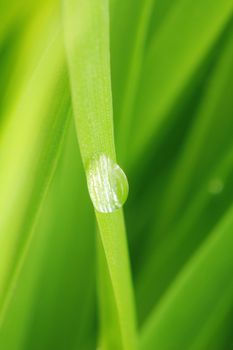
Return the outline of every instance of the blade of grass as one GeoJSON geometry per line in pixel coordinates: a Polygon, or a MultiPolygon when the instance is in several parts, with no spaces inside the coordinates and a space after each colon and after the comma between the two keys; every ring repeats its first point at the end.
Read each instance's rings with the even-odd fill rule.
{"type": "Polygon", "coordinates": [[[15,101],[11,111],[5,120],[1,129],[0,150],[0,157],[2,168],[0,175],[0,207],[1,215],[0,219],[1,279],[0,318],[2,324],[8,303],[13,292],[19,270],[30,242],[30,232],[47,189],[55,167],[68,117],[69,99],[69,92],[67,88],[66,75],[64,71],[64,58],[62,41],[60,35],[57,22],[47,39],[48,46],[40,63],[27,87],[20,98],[15,101]],[[54,61],[54,53],[56,58],[54,61]]]}
{"type": "MultiPolygon", "coordinates": [[[[102,153],[116,161],[113,131],[112,108],[110,72],[108,2],[104,0],[94,4],[90,1],[82,0],[76,1],[70,0],[63,2],[65,37],[70,75],[73,103],[79,143],[85,170],[88,171],[89,162],[93,159],[97,159],[102,153]]],[[[134,303],[131,281],[123,214],[121,209],[112,213],[106,214],[96,213],[100,235],[109,272],[111,285],[114,293],[113,298],[115,302],[119,323],[120,335],[116,333],[116,337],[122,339],[122,348],[128,350],[136,348],[136,333],[134,303]]]]}
{"type": "MultiPolygon", "coordinates": [[[[16,22],[21,23],[19,22],[23,22],[26,18],[31,16],[34,12],[38,10],[38,6],[40,7],[43,0],[39,3],[30,1],[31,0],[23,0],[19,2],[16,2],[13,0],[6,1],[2,0],[0,2],[0,11],[1,15],[0,28],[0,46],[4,38],[7,33],[15,23],[16,22]]],[[[49,2],[53,1],[55,4],[55,0],[50,0],[47,2],[49,2]]]]}
{"type": "MultiPolygon", "coordinates": [[[[142,331],[140,348],[148,350],[157,348],[168,349],[189,349],[194,343],[211,315],[211,312],[214,308],[222,299],[232,286],[232,280],[233,262],[232,258],[233,238],[232,234],[233,222],[233,208],[230,208],[224,218],[185,267],[171,287],[164,296],[159,304],[149,318],[142,331]]],[[[231,292],[231,305],[233,302],[233,297],[231,292]]]]}
{"type": "Polygon", "coordinates": [[[233,108],[231,94],[233,86],[232,84],[233,66],[233,42],[232,38],[233,30],[232,24],[226,36],[226,41],[213,75],[210,79],[205,96],[193,125],[188,135],[177,165],[171,178],[171,182],[166,192],[165,196],[171,199],[165,203],[165,207],[161,209],[160,225],[167,227],[180,211],[188,195],[190,196],[200,184],[207,177],[211,178],[211,169],[225,153],[232,138],[233,123],[232,122],[232,110],[233,108]]]}
{"type": "Polygon", "coordinates": [[[133,72],[135,68],[138,69],[135,59],[138,53],[140,54],[140,46],[143,45],[142,39],[144,35],[145,26],[145,22],[140,25],[140,29],[137,27],[141,19],[146,19],[147,15],[146,9],[148,1],[143,2],[139,0],[130,0],[119,3],[115,0],[111,0],[110,3],[110,34],[111,40],[110,44],[111,58],[111,70],[112,80],[113,100],[114,118],[116,126],[116,136],[117,146],[120,145],[120,136],[117,129],[118,124],[122,110],[122,102],[127,89],[129,75],[129,71],[133,72]],[[133,59],[135,61],[134,68],[130,66],[133,59]],[[140,38],[137,37],[137,33],[140,33],[140,38]],[[145,6],[144,10],[141,9],[145,6]]]}
{"type": "Polygon", "coordinates": [[[78,149],[74,127],[72,122],[65,140],[65,146],[50,193],[49,205],[43,209],[44,219],[37,228],[37,236],[44,236],[44,246],[39,247],[43,252],[43,260],[39,270],[39,281],[34,294],[34,303],[31,309],[31,317],[27,333],[27,338],[24,345],[24,349],[74,349],[85,349],[89,337],[94,349],[96,340],[94,326],[95,309],[94,304],[95,290],[94,239],[94,217],[85,186],[85,178],[78,149]]]}
{"type": "Polygon", "coordinates": [[[125,91],[121,104],[121,113],[119,117],[119,123],[120,123],[118,132],[120,136],[119,141],[119,152],[122,159],[127,159],[127,150],[128,142],[126,130],[131,129],[132,125],[131,124],[132,120],[130,117],[132,114],[133,106],[135,101],[134,101],[138,87],[144,53],[146,38],[150,21],[150,18],[154,4],[154,0],[146,0],[142,3],[139,3],[139,16],[136,33],[134,34],[135,40],[133,45],[131,57],[129,65],[126,84],[125,91]]]}
{"type": "Polygon", "coordinates": [[[117,150],[121,145],[121,141],[125,142],[124,137],[120,132],[124,133],[124,129],[118,130],[118,123],[124,123],[122,119],[122,109],[126,109],[123,115],[127,114],[126,108],[131,111],[132,106],[123,108],[123,104],[133,105],[134,95],[137,90],[138,78],[140,74],[140,67],[143,60],[149,37],[155,34],[155,30],[152,26],[156,25],[156,31],[159,22],[163,22],[170,0],[143,1],[137,0],[129,0],[122,2],[120,6],[116,0],[110,0],[110,13],[111,23],[110,27],[111,47],[111,64],[114,116],[116,127],[116,138],[117,150]],[[129,94],[131,102],[127,102],[126,94],[129,94]],[[153,15],[153,21],[150,20],[153,15]]]}
{"type": "Polygon", "coordinates": [[[116,302],[114,296],[114,292],[112,287],[111,280],[109,275],[109,271],[103,247],[101,242],[99,236],[97,236],[97,240],[98,270],[97,281],[98,293],[99,315],[100,326],[99,327],[99,345],[100,349],[110,349],[114,348],[118,349],[122,349],[123,345],[122,338],[117,335],[121,333],[119,326],[119,321],[116,302]],[[105,277],[108,276],[108,278],[105,277]]]}
{"type": "MultiPolygon", "coordinates": [[[[14,46],[16,46],[10,67],[4,83],[4,93],[5,99],[0,103],[4,102],[5,106],[4,115],[2,116],[7,116],[13,100],[17,97],[17,90],[20,97],[21,91],[25,89],[29,79],[33,74],[38,63],[38,58],[43,56],[46,38],[53,29],[55,24],[56,18],[54,15],[57,11],[55,1],[42,2],[39,7],[34,13],[34,11],[20,24],[13,22],[11,25],[11,31],[13,27],[13,39],[16,43],[12,42],[14,46]]],[[[6,70],[5,66],[2,67],[6,70]]]]}
{"type": "Polygon", "coordinates": [[[95,348],[95,341],[94,318],[95,314],[94,303],[95,285],[93,257],[94,253],[94,217],[87,192],[84,188],[85,178],[78,149],[73,122],[65,136],[65,142],[55,175],[44,203],[38,224],[36,226],[31,245],[19,276],[15,292],[9,306],[3,328],[0,333],[0,348],[14,350],[41,349],[45,350],[58,349],[89,349],[86,344],[89,338],[92,342],[91,349],[95,348]]]}
{"type": "MultiPolygon", "coordinates": [[[[197,336],[194,342],[190,348],[190,350],[199,350],[214,349],[215,346],[217,347],[215,349],[223,349],[223,344],[216,344],[216,336],[218,340],[219,334],[221,338],[221,333],[225,334],[223,329],[226,327],[226,321],[232,308],[233,304],[232,300],[233,290],[233,282],[226,290],[223,294],[218,302],[214,306],[209,315],[208,319],[204,325],[202,329],[197,336]],[[214,340],[213,344],[210,343],[214,340]]],[[[230,345],[229,343],[228,349],[230,345]]]]}
{"type": "Polygon", "coordinates": [[[131,195],[127,203],[126,218],[128,229],[130,244],[133,244],[132,253],[132,258],[134,262],[134,268],[136,268],[135,261],[138,267],[145,258],[149,254],[146,251],[147,244],[150,239],[151,235],[156,235],[156,245],[162,237],[157,230],[152,232],[150,226],[155,226],[154,212],[157,212],[157,222],[160,213],[165,190],[169,184],[172,172],[178,156],[181,151],[185,141],[187,133],[191,127],[207,85],[214,68],[220,52],[224,49],[222,44],[225,40],[221,37],[214,49],[202,65],[197,74],[189,83],[189,85],[181,99],[178,100],[172,112],[173,116],[173,121],[169,128],[168,132],[159,135],[159,139],[154,140],[153,144],[150,151],[135,172],[131,169],[128,175],[131,186],[131,195]],[[147,240],[143,239],[143,232],[150,231],[147,240]],[[144,247],[145,249],[145,257],[144,259],[144,247]],[[146,212],[143,208],[147,208],[146,212]],[[137,221],[134,220],[137,216],[137,221]]]}
{"type": "Polygon", "coordinates": [[[137,97],[134,112],[130,117],[135,119],[134,128],[127,131],[127,135],[132,135],[130,144],[131,148],[130,155],[130,159],[132,164],[139,159],[152,140],[159,132],[165,124],[168,112],[172,107],[175,101],[180,95],[185,88],[189,80],[195,72],[219,36],[232,14],[233,5],[231,0],[204,1],[180,0],[176,4],[166,18],[152,42],[146,58],[143,69],[143,75],[140,82],[140,88],[137,97]]]}
{"type": "Polygon", "coordinates": [[[194,250],[228,207],[231,202],[232,187],[230,181],[232,170],[232,142],[231,137],[233,128],[232,119],[232,97],[231,99],[233,66],[232,33],[232,25],[222,49],[217,65],[213,67],[214,72],[207,86],[206,91],[190,132],[187,137],[187,141],[181,153],[180,162],[175,170],[175,176],[171,178],[171,186],[165,194],[169,201],[163,201],[166,205],[166,211],[161,203],[162,209],[158,213],[154,227],[146,245],[147,256],[145,258],[137,279],[137,294],[138,300],[146,300],[144,304],[139,302],[140,308],[148,311],[167,286],[169,282],[188,257],[194,250]],[[217,179],[225,188],[223,192],[215,195],[211,192],[210,184],[217,179]],[[154,279],[161,280],[160,286],[154,286],[154,295],[147,296],[147,290],[154,279]],[[181,207],[180,199],[183,194],[189,195],[181,207]],[[180,207],[179,214],[175,219],[174,214],[180,207]],[[171,263],[176,258],[176,263],[171,263]]]}
{"type": "Polygon", "coordinates": [[[232,202],[233,187],[231,181],[233,170],[233,148],[231,148],[220,164],[217,164],[213,174],[217,178],[221,178],[225,185],[223,193],[215,195],[209,192],[209,181],[204,183],[192,200],[180,219],[168,233],[154,248],[148,259],[138,272],[136,280],[136,295],[138,307],[138,313],[141,319],[145,319],[153,306],[158,303],[163,294],[175,278],[179,271],[209,233],[209,230],[213,228],[232,202]],[[157,284],[152,284],[155,280],[160,282],[157,284]],[[150,290],[150,294],[148,296],[148,290],[150,290]]]}

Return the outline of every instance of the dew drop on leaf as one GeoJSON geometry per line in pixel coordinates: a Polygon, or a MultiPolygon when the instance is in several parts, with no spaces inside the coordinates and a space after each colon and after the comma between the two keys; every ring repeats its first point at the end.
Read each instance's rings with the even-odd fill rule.
{"type": "Polygon", "coordinates": [[[103,153],[99,158],[93,159],[90,163],[87,174],[87,180],[89,193],[92,201],[95,208],[98,212],[106,213],[110,213],[122,207],[126,200],[128,195],[128,183],[127,178],[125,174],[118,164],[103,153]]]}

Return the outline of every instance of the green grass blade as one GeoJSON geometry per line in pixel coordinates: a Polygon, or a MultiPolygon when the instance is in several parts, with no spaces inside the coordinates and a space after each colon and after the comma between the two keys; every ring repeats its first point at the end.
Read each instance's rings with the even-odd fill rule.
{"type": "MultiPolygon", "coordinates": [[[[232,306],[233,282],[226,290],[211,311],[207,320],[202,329],[197,336],[194,342],[190,348],[190,350],[220,349],[223,348],[221,341],[221,333],[224,337],[224,331],[227,327],[228,321],[230,324],[229,315],[231,312],[232,306]],[[216,339],[220,338],[220,342],[219,345],[216,341],[216,339]]],[[[227,336],[222,343],[227,342],[227,336]]]]}
{"type": "Polygon", "coordinates": [[[65,34],[70,74],[70,78],[72,90],[72,97],[75,113],[75,117],[78,129],[78,138],[80,145],[88,145],[80,152],[84,154],[83,158],[85,167],[92,158],[101,154],[108,154],[114,161],[116,157],[114,144],[112,116],[112,103],[110,73],[109,41],[108,32],[108,14],[107,1],[102,0],[99,4],[94,6],[88,1],[70,1],[63,3],[64,12],[65,34]]]}
{"type": "Polygon", "coordinates": [[[97,257],[98,269],[97,280],[98,294],[99,316],[99,347],[102,349],[111,349],[113,348],[122,349],[123,345],[121,337],[115,336],[122,333],[119,327],[119,321],[117,307],[115,299],[112,285],[108,267],[103,247],[100,239],[97,235],[97,257]]]}
{"type": "Polygon", "coordinates": [[[232,191],[231,179],[232,173],[232,111],[233,106],[231,94],[232,88],[233,59],[232,40],[232,27],[231,27],[217,63],[213,68],[214,72],[206,87],[206,91],[203,97],[186,142],[177,160],[175,170],[171,177],[171,184],[165,192],[164,198],[157,212],[156,222],[146,245],[147,255],[143,262],[143,266],[137,277],[137,297],[139,301],[146,300],[144,304],[140,303],[140,310],[148,311],[162,293],[185,261],[196,248],[227,209],[232,201],[231,197],[232,191]],[[154,293],[147,297],[148,288],[155,279],[160,281],[160,285],[151,287],[154,293]],[[221,185],[219,193],[213,193],[212,186],[216,183],[221,185]]]}
{"type": "MultiPolygon", "coordinates": [[[[206,56],[225,26],[232,14],[233,6],[231,0],[204,1],[180,0],[176,4],[166,18],[163,23],[151,44],[151,48],[148,53],[144,66],[143,73],[140,83],[140,87],[137,100],[134,111],[135,128],[133,133],[134,137],[131,143],[131,161],[138,159],[145,149],[152,141],[153,137],[158,136],[159,130],[165,125],[168,113],[201,63],[206,56]]],[[[130,136],[131,129],[128,133],[130,136]]]]}
{"type": "Polygon", "coordinates": [[[192,197],[192,200],[180,219],[154,247],[153,251],[147,250],[148,257],[145,258],[143,267],[138,272],[136,280],[136,297],[138,304],[138,312],[141,319],[145,319],[152,307],[158,303],[160,299],[187,261],[209,233],[209,229],[215,226],[219,219],[232,203],[232,197],[233,189],[231,181],[233,172],[233,148],[231,148],[221,163],[216,165],[216,169],[213,172],[213,176],[217,178],[221,178],[225,187],[223,192],[215,195],[209,192],[209,182],[204,182],[196,195],[192,197]],[[151,284],[155,280],[160,282],[157,284],[151,284]],[[148,296],[148,289],[151,292],[148,296]]]}
{"type": "Polygon", "coordinates": [[[211,174],[213,166],[224,156],[232,141],[231,132],[233,124],[231,116],[231,112],[233,107],[231,93],[233,86],[232,82],[233,66],[233,42],[232,37],[233,31],[232,26],[226,36],[226,42],[222,49],[222,53],[207,86],[206,92],[198,112],[184,146],[183,151],[177,164],[169,186],[165,196],[170,198],[169,202],[167,201],[162,211],[161,216],[162,226],[169,224],[180,211],[183,203],[187,200],[187,196],[191,196],[195,192],[194,188],[198,188],[202,182],[208,178],[211,182],[211,174]],[[189,187],[192,182],[192,188],[189,187]]]}
{"type": "MultiPolygon", "coordinates": [[[[33,12],[38,10],[38,3],[33,2],[29,0],[25,0],[21,2],[16,2],[13,0],[11,0],[7,2],[3,0],[1,0],[0,3],[1,22],[0,23],[0,46],[3,40],[4,42],[4,37],[6,36],[8,31],[12,30],[12,27],[17,23],[15,22],[21,23],[29,16],[33,13],[33,12]]],[[[44,1],[40,2],[39,6],[42,6],[40,4],[44,1]]]]}
{"type": "MultiPolygon", "coordinates": [[[[127,156],[127,143],[128,141],[127,136],[127,132],[132,126],[133,117],[132,112],[138,86],[141,70],[143,60],[145,51],[145,44],[146,40],[151,16],[154,5],[155,0],[147,0],[143,2],[137,2],[136,8],[137,12],[137,16],[135,16],[135,20],[136,24],[135,29],[135,33],[131,34],[130,46],[132,46],[129,61],[128,73],[126,78],[125,86],[121,87],[122,101],[118,104],[121,106],[121,110],[118,123],[119,123],[117,136],[118,134],[118,144],[119,152],[122,159],[126,160],[127,156]]],[[[131,12],[134,5],[129,3],[129,12],[131,12]]],[[[123,85],[124,78],[120,79],[120,80],[123,85]]],[[[125,24],[129,26],[128,22],[125,24]]],[[[129,31],[129,28],[125,29],[129,31]]],[[[122,75],[122,72],[119,73],[122,75]]]]}
{"type": "MultiPolygon", "coordinates": [[[[103,153],[114,161],[116,160],[113,132],[112,107],[110,71],[108,2],[104,0],[97,4],[84,0],[75,1],[71,0],[63,3],[65,31],[65,37],[71,82],[73,103],[79,143],[84,166],[87,173],[91,161],[98,159],[103,153]]],[[[126,240],[122,209],[108,214],[96,213],[100,235],[106,259],[113,290],[119,324],[120,334],[114,335],[122,340],[122,348],[128,350],[136,348],[136,338],[134,305],[126,240]]]]}
{"type": "Polygon", "coordinates": [[[78,149],[73,122],[66,137],[61,157],[48,193],[44,202],[40,217],[36,226],[31,245],[20,273],[14,293],[7,311],[6,319],[0,333],[0,348],[5,349],[17,350],[42,349],[47,350],[54,349],[61,350],[65,348],[74,349],[88,349],[89,338],[92,345],[91,349],[95,348],[95,332],[94,325],[95,309],[94,305],[95,285],[93,257],[94,253],[94,218],[87,191],[83,190],[85,183],[85,178],[78,149]]]}
{"type": "Polygon", "coordinates": [[[43,0],[37,3],[30,0],[0,0],[0,237],[0,350],[91,350],[96,349],[136,350],[228,350],[232,348],[233,294],[232,270],[233,226],[233,101],[232,97],[233,85],[233,0],[98,0],[43,0]],[[130,186],[129,199],[122,210],[128,194],[128,181],[118,162],[126,168],[130,186]],[[128,248],[132,262],[132,277],[128,248]]]}
{"type": "MultiPolygon", "coordinates": [[[[3,62],[3,71],[5,71],[5,79],[1,102],[2,117],[7,117],[9,109],[12,107],[12,103],[16,96],[20,96],[22,92],[26,87],[38,64],[38,60],[43,56],[46,42],[48,37],[56,24],[57,19],[57,15],[53,16],[57,11],[57,5],[52,1],[45,2],[47,3],[42,2],[36,11],[30,11],[28,15],[21,24],[16,21],[11,24],[10,39],[5,37],[5,40],[12,49],[11,58],[9,67],[7,70],[7,63],[3,62]]],[[[4,53],[4,46],[3,48],[2,47],[4,53]]]]}
{"type": "MultiPolygon", "coordinates": [[[[232,233],[233,225],[233,210],[231,208],[218,226],[211,234],[177,278],[177,279],[165,295],[145,325],[141,337],[141,349],[151,350],[156,348],[167,349],[189,349],[196,340],[196,338],[208,321],[209,316],[214,308],[222,299],[232,286],[232,278],[231,280],[233,265],[232,255],[233,241],[232,233]]],[[[233,302],[232,293],[231,294],[231,303],[233,302]]]]}
{"type": "Polygon", "coordinates": [[[25,254],[30,238],[30,231],[32,227],[54,170],[62,141],[66,124],[69,116],[69,93],[66,75],[64,68],[64,52],[58,24],[56,23],[47,39],[48,44],[40,63],[35,71],[33,76],[19,98],[17,97],[0,131],[0,159],[2,166],[2,170],[0,174],[0,190],[1,194],[0,203],[1,216],[0,221],[1,259],[0,263],[1,275],[0,294],[1,322],[4,316],[11,293],[12,283],[20,267],[20,262],[25,254]],[[53,59],[56,52],[56,60],[53,59]]]}

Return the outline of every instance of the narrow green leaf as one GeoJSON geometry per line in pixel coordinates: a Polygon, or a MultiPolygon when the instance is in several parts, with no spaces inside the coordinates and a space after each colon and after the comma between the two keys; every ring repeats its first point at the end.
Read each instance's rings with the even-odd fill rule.
{"type": "MultiPolygon", "coordinates": [[[[70,0],[63,2],[65,31],[65,37],[72,91],[72,95],[78,138],[83,161],[88,181],[90,176],[89,172],[93,163],[98,165],[102,155],[112,162],[116,161],[113,131],[112,106],[110,71],[109,36],[109,23],[108,2],[104,0],[94,4],[89,0],[70,0]]],[[[118,338],[122,339],[122,348],[128,350],[136,348],[136,338],[134,306],[126,239],[122,209],[108,213],[96,212],[100,235],[106,259],[113,291],[119,325],[120,333],[115,332],[116,344],[120,344],[118,338]]],[[[105,197],[106,185],[101,190],[100,199],[105,197]]],[[[109,278],[107,274],[104,278],[109,278]]]]}
{"type": "MultiPolygon", "coordinates": [[[[140,83],[140,87],[133,112],[134,114],[135,126],[133,132],[134,137],[131,143],[131,162],[136,161],[156,136],[167,121],[168,113],[203,60],[224,28],[232,13],[233,5],[231,0],[204,1],[180,0],[175,5],[164,21],[152,42],[146,58],[140,83]]],[[[128,135],[132,134],[132,129],[128,129],[128,135]]]]}
{"type": "MultiPolygon", "coordinates": [[[[2,66],[6,71],[6,78],[2,87],[5,99],[1,100],[1,108],[4,101],[5,111],[3,108],[3,117],[7,117],[10,108],[12,108],[12,102],[22,94],[22,90],[26,89],[29,81],[34,73],[39,61],[44,53],[47,37],[50,37],[51,32],[56,25],[57,15],[53,16],[57,11],[57,4],[52,1],[44,2],[42,1],[39,7],[34,11],[30,11],[22,23],[18,23],[16,19],[11,25],[9,32],[13,31],[13,39],[13,43],[10,42],[10,45],[14,46],[14,53],[12,53],[9,70],[8,72],[5,65],[2,66]]],[[[5,39],[9,44],[9,37],[5,39]]]]}
{"type": "Polygon", "coordinates": [[[232,117],[232,85],[233,63],[232,26],[231,26],[216,65],[213,68],[213,74],[209,80],[200,105],[184,146],[175,165],[175,169],[171,177],[170,186],[166,189],[154,223],[154,227],[146,245],[147,249],[147,255],[143,262],[143,266],[137,277],[137,298],[139,302],[140,314],[145,315],[157,301],[186,260],[214,226],[232,202],[232,188],[231,181],[233,160],[232,155],[232,132],[233,128],[232,117]],[[148,288],[155,279],[160,281],[160,285],[151,287],[154,292],[147,297],[148,288]],[[146,300],[142,305],[141,300],[146,300]]]}
{"type": "Polygon", "coordinates": [[[61,144],[63,140],[63,136],[69,115],[69,93],[66,73],[64,69],[64,53],[58,21],[56,22],[47,38],[44,54],[37,68],[20,97],[16,93],[16,97],[12,104],[12,108],[2,124],[0,132],[0,160],[2,168],[0,175],[0,213],[0,247],[1,251],[0,258],[1,281],[0,286],[0,324],[4,319],[4,315],[13,290],[22,261],[23,261],[31,239],[30,232],[54,171],[61,144]]]}
{"type": "MultiPolygon", "coordinates": [[[[141,337],[141,349],[148,350],[158,348],[165,350],[168,349],[189,349],[205,326],[212,311],[216,304],[220,302],[230,288],[232,288],[232,280],[233,262],[232,258],[233,240],[232,232],[233,226],[233,209],[231,208],[218,226],[212,233],[180,274],[177,279],[165,295],[156,309],[152,312],[151,316],[143,329],[141,337]]],[[[231,294],[231,303],[233,302],[232,293],[231,294]]]]}
{"type": "Polygon", "coordinates": [[[99,347],[104,350],[115,348],[118,349],[122,349],[123,345],[121,337],[117,337],[115,336],[122,333],[119,327],[119,321],[117,307],[115,298],[108,267],[103,247],[100,239],[97,235],[97,261],[98,265],[97,278],[98,296],[100,328],[99,329],[99,347]]]}
{"type": "Polygon", "coordinates": [[[141,319],[145,319],[152,307],[158,303],[160,299],[174,280],[179,272],[198,247],[208,235],[211,228],[215,226],[219,219],[225,212],[232,203],[233,188],[232,184],[233,164],[233,148],[231,148],[219,165],[218,163],[212,174],[214,178],[221,178],[225,186],[222,192],[215,194],[209,192],[209,181],[203,183],[198,192],[193,196],[191,201],[178,222],[176,223],[158,243],[153,246],[153,250],[147,250],[148,257],[145,257],[142,268],[138,272],[136,280],[136,296],[138,304],[138,312],[141,319]],[[157,284],[152,284],[155,280],[160,282],[157,284]]]}
{"type": "Polygon", "coordinates": [[[207,86],[205,94],[198,112],[181,153],[180,157],[177,163],[168,188],[164,197],[171,199],[168,201],[164,201],[164,207],[161,211],[160,226],[167,226],[173,220],[183,207],[183,203],[196,191],[202,182],[209,178],[210,182],[212,169],[218,161],[220,159],[225,156],[226,151],[232,143],[232,133],[233,127],[232,114],[233,104],[231,95],[233,86],[232,82],[233,68],[233,26],[231,25],[230,29],[225,36],[225,44],[222,48],[222,52],[212,75],[207,86]]]}
{"type": "Polygon", "coordinates": [[[139,18],[137,22],[137,29],[134,35],[135,41],[130,59],[125,90],[121,104],[121,113],[119,117],[119,133],[120,137],[119,142],[119,150],[121,153],[121,158],[125,159],[127,155],[127,148],[128,144],[127,133],[132,127],[133,115],[133,108],[135,101],[136,93],[138,88],[139,80],[141,72],[142,64],[144,56],[146,39],[152,11],[154,4],[154,0],[146,0],[142,3],[139,2],[140,5],[139,18]]]}
{"type": "Polygon", "coordinates": [[[92,345],[91,349],[95,348],[95,331],[94,327],[95,307],[95,280],[94,276],[95,268],[93,263],[94,245],[94,217],[87,193],[84,189],[85,179],[78,148],[73,122],[69,129],[58,165],[39,217],[28,253],[21,270],[15,288],[0,335],[0,349],[22,350],[79,349],[88,349],[89,338],[92,345]]]}

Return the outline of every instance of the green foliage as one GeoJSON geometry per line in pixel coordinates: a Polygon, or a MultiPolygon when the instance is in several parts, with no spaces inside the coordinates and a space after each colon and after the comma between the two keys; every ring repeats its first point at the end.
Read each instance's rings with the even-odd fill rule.
{"type": "MultiPolygon", "coordinates": [[[[93,1],[89,0],[9,1],[0,0],[0,73],[1,77],[0,120],[0,350],[90,350],[94,349],[119,350],[228,350],[232,349],[233,293],[233,237],[233,139],[233,43],[232,0],[157,0],[93,1]],[[129,184],[129,199],[123,208],[104,213],[94,209],[87,191],[92,167],[104,155],[110,164],[119,163],[126,172],[129,184]]],[[[103,163],[96,173],[101,175],[95,194],[103,201],[115,195],[114,188],[125,196],[127,185],[122,183],[123,173],[103,168],[103,163]]]]}

